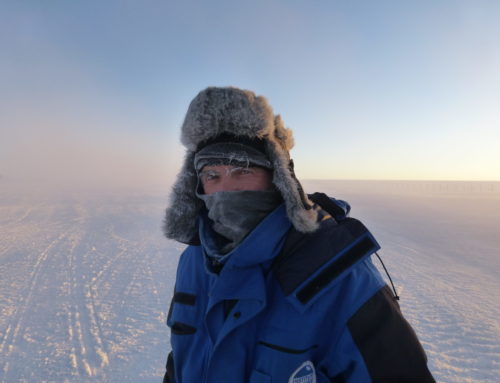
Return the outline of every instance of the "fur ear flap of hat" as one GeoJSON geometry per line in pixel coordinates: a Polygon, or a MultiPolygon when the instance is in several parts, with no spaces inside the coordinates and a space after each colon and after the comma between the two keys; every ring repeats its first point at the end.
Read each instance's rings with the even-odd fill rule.
{"type": "Polygon", "coordinates": [[[167,237],[183,243],[198,244],[198,235],[196,221],[204,203],[195,196],[198,180],[194,165],[194,156],[206,143],[216,141],[219,136],[233,136],[236,143],[239,138],[264,141],[267,155],[273,166],[273,183],[280,192],[286,205],[287,214],[293,225],[299,232],[312,232],[318,228],[317,211],[312,208],[313,203],[308,199],[294,173],[289,153],[294,144],[292,131],[284,126],[284,122],[279,115],[274,116],[272,109],[264,97],[256,95],[251,91],[230,87],[221,88],[209,87],[198,94],[190,104],[181,131],[181,141],[187,150],[183,167],[178,175],[170,196],[170,204],[166,211],[164,226],[164,232],[167,237]]]}

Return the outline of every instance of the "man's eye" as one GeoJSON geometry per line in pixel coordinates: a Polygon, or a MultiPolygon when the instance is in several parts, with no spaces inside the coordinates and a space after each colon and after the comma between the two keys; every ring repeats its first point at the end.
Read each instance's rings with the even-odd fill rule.
{"type": "Polygon", "coordinates": [[[237,167],[239,168],[234,168],[231,170],[231,174],[237,176],[242,176],[246,175],[253,174],[253,169],[245,167],[237,167]]]}
{"type": "Polygon", "coordinates": [[[202,182],[208,182],[217,180],[219,178],[219,174],[215,172],[203,172],[200,176],[202,182]]]}

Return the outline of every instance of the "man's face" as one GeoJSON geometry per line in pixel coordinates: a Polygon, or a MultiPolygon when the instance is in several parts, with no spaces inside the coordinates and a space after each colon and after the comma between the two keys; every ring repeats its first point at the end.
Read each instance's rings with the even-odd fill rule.
{"type": "Polygon", "coordinates": [[[272,189],[272,177],[271,172],[267,169],[259,167],[240,167],[228,165],[218,165],[216,166],[205,166],[202,170],[199,175],[205,194],[210,194],[221,191],[263,191],[272,189]]]}

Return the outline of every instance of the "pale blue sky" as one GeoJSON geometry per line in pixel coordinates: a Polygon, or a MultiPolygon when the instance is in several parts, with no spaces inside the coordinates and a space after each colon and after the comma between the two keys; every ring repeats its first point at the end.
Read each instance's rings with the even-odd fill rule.
{"type": "Polygon", "coordinates": [[[0,2],[0,174],[67,182],[160,184],[173,176],[180,166],[183,150],[178,143],[179,127],[189,103],[197,92],[209,85],[245,87],[265,96],[295,134],[296,146],[292,153],[299,178],[352,179],[423,179],[500,180],[500,2],[479,0],[387,1],[216,1],[23,1],[7,0],[0,2]]]}

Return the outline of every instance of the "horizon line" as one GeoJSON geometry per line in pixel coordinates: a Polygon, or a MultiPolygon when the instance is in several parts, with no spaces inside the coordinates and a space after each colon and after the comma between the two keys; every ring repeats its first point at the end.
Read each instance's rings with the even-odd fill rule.
{"type": "Polygon", "coordinates": [[[370,181],[377,182],[491,182],[500,183],[500,179],[498,180],[481,180],[459,179],[438,179],[440,180],[432,179],[348,179],[344,178],[340,179],[332,178],[301,178],[301,181],[331,181],[364,182],[372,182],[370,181]]]}

